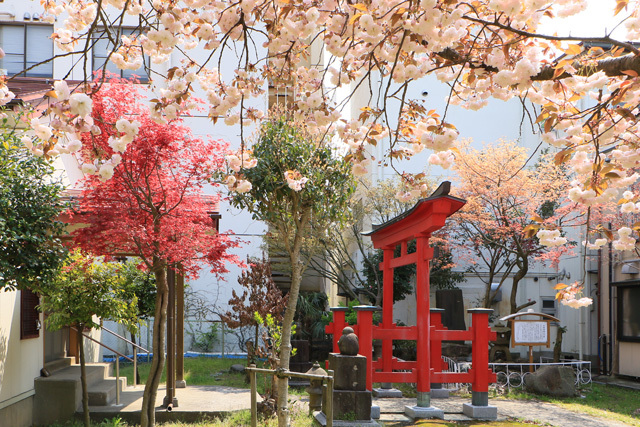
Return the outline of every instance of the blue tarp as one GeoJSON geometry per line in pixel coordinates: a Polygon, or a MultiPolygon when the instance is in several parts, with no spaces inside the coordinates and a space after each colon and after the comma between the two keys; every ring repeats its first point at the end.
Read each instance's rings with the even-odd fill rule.
{"type": "MultiPolygon", "coordinates": [[[[185,358],[207,357],[212,358],[222,358],[222,353],[205,353],[191,352],[187,352],[183,354],[185,358]]],[[[229,354],[225,353],[224,356],[225,359],[244,359],[247,357],[246,353],[237,353],[229,354]]],[[[138,362],[146,362],[148,357],[150,361],[154,354],[138,353],[138,362]]],[[[117,356],[115,355],[103,355],[103,362],[109,363],[115,361],[117,356]]],[[[125,363],[130,363],[130,361],[123,357],[120,357],[120,362],[125,363]]],[[[126,355],[131,359],[133,359],[133,355],[126,355]]]]}

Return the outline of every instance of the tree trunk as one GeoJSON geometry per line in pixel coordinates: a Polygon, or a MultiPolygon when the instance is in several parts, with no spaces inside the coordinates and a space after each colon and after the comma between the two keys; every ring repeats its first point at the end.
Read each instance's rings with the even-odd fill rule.
{"type": "Polygon", "coordinates": [[[158,387],[164,366],[165,360],[165,337],[168,299],[168,289],[166,277],[167,268],[165,264],[158,260],[154,260],[154,268],[156,280],[157,291],[155,315],[153,324],[152,345],[153,356],[150,371],[144,389],[141,413],[141,427],[153,427],[155,424],[155,405],[158,387]]]}
{"type": "MultiPolygon", "coordinates": [[[[279,369],[289,370],[289,366],[291,351],[291,335],[292,325],[296,309],[302,273],[302,269],[300,263],[300,249],[294,248],[290,256],[292,271],[291,284],[288,301],[283,321],[279,369]]],[[[288,377],[279,378],[277,389],[277,405],[278,427],[289,427],[290,422],[288,404],[288,377]]]]}
{"type": "MultiPolygon", "coordinates": [[[[136,384],[141,384],[141,380],[139,372],[139,366],[137,362],[136,365],[136,372],[134,372],[134,373],[136,380],[136,384]]],[[[131,341],[133,344],[137,344],[135,334],[132,332],[130,332],[131,341]]],[[[132,354],[136,355],[135,349],[132,345],[132,354]]]]}
{"type": "Polygon", "coordinates": [[[85,427],[90,427],[90,421],[89,402],[87,382],[86,373],[86,365],[82,331],[83,331],[84,326],[80,323],[77,328],[77,338],[79,345],[81,372],[82,399],[83,413],[83,420],[85,427]]]}

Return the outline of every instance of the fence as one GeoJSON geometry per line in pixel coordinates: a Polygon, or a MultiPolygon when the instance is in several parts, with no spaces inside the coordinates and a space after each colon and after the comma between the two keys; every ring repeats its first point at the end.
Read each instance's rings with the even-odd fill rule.
{"type": "MultiPolygon", "coordinates": [[[[513,388],[522,388],[525,384],[525,377],[542,366],[567,366],[573,368],[575,375],[575,383],[577,387],[583,387],[588,386],[592,383],[591,366],[591,362],[587,361],[570,360],[566,360],[559,362],[554,362],[542,357],[539,363],[489,363],[489,367],[497,375],[496,386],[500,388],[510,389],[513,388]]],[[[467,372],[472,366],[472,362],[458,362],[443,355],[442,358],[448,365],[447,372],[467,372]]],[[[462,384],[453,384],[449,385],[443,384],[443,387],[454,388],[459,388],[462,384]]]]}
{"type": "MultiPolygon", "coordinates": [[[[195,354],[203,354],[218,355],[222,357],[235,357],[245,355],[245,350],[242,344],[243,338],[252,335],[247,331],[228,329],[220,320],[213,321],[185,320],[184,343],[184,351],[195,354]]],[[[141,346],[147,348],[152,348],[153,319],[149,319],[144,323],[139,325],[138,332],[132,341],[141,346]]],[[[133,354],[132,346],[108,334],[102,333],[102,340],[107,346],[119,353],[129,355],[133,354]]],[[[131,339],[130,333],[120,324],[110,321],[105,321],[104,326],[126,338],[131,339]]],[[[114,352],[105,348],[102,353],[103,357],[110,358],[114,357],[114,352]]]]}

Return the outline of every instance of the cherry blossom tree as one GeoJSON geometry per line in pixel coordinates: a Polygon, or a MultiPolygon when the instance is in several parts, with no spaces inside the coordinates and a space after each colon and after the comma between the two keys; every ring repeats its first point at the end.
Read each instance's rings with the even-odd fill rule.
{"type": "Polygon", "coordinates": [[[535,166],[522,168],[528,157],[526,150],[512,142],[500,142],[477,150],[466,145],[457,155],[454,168],[459,182],[457,194],[468,201],[465,206],[453,219],[455,226],[452,232],[458,254],[469,263],[470,269],[480,277],[482,273],[487,274],[485,281],[484,307],[489,307],[497,290],[491,291],[491,283],[499,283],[498,289],[510,281],[511,292],[510,301],[511,312],[516,313],[534,302],[517,304],[517,293],[520,282],[527,274],[532,263],[538,260],[557,265],[560,256],[572,247],[558,229],[538,231],[541,226],[556,227],[581,225],[585,223],[585,216],[575,209],[575,203],[562,198],[563,192],[569,183],[564,171],[553,163],[553,159],[543,157],[535,166]],[[527,228],[533,218],[537,226],[527,228]]]}
{"type": "MultiPolygon", "coordinates": [[[[276,116],[262,126],[252,153],[258,163],[241,166],[242,160],[235,156],[228,156],[227,161],[237,180],[227,185],[233,185],[242,179],[250,184],[245,192],[237,192],[233,199],[233,205],[249,210],[254,218],[265,222],[269,227],[269,232],[278,239],[288,258],[290,266],[291,282],[282,323],[281,341],[278,370],[288,370],[291,354],[291,336],[302,276],[308,264],[308,258],[300,256],[306,240],[332,227],[339,228],[347,216],[347,204],[353,191],[353,182],[348,163],[336,156],[327,141],[309,132],[304,123],[289,121],[286,116],[276,116]]],[[[288,393],[288,377],[279,379],[277,390],[277,413],[279,426],[289,426],[288,393]]]]}
{"type": "MultiPolygon", "coordinates": [[[[201,89],[208,102],[208,113],[213,121],[239,127],[243,141],[248,128],[266,116],[249,101],[263,96],[267,85],[293,93],[290,107],[320,133],[337,133],[348,149],[355,173],[365,173],[371,162],[382,162],[402,172],[402,162],[425,149],[434,151],[428,161],[448,168],[452,164],[459,134],[449,115],[451,104],[474,111],[486,107],[491,99],[520,99],[531,128],[547,143],[562,150],[557,162],[569,164],[576,174],[568,197],[586,207],[623,200],[637,202],[638,194],[632,191],[631,199],[621,197],[639,177],[632,169],[640,162],[638,101],[640,97],[640,51],[632,42],[640,40],[640,1],[620,0],[611,3],[623,33],[621,40],[606,32],[596,37],[551,34],[542,28],[585,9],[589,0],[425,0],[405,2],[394,0],[371,1],[319,0],[143,1],[44,0],[44,21],[59,21],[52,36],[61,56],[88,56],[96,38],[108,38],[112,47],[106,59],[122,69],[132,70],[149,67],[143,55],[150,57],[155,96],[150,114],[158,120],[170,120],[194,108],[192,93],[201,89]],[[425,76],[433,76],[451,87],[446,106],[438,111],[416,97],[416,88],[425,76]],[[383,141],[387,147],[383,158],[372,159],[369,148],[383,141]],[[360,115],[347,111],[357,94],[364,104],[360,115]],[[172,55],[181,58],[179,65],[161,71],[172,55]],[[220,64],[233,64],[234,73],[223,72],[220,64]],[[195,47],[205,50],[205,56],[190,53],[195,47]],[[121,31],[124,24],[134,28],[131,34],[121,31]],[[322,59],[313,55],[323,51],[322,59]]],[[[91,91],[72,94],[60,87],[48,111],[55,117],[50,125],[36,119],[26,141],[38,155],[52,156],[76,146],[72,133],[90,126],[91,91]]],[[[634,250],[638,231],[627,224],[613,240],[620,250],[634,250]]],[[[0,103],[8,103],[13,97],[4,78],[0,81],[0,103]]],[[[419,184],[406,197],[421,196],[419,184]]],[[[237,188],[246,190],[249,184],[239,180],[237,188]]],[[[414,185],[413,176],[404,174],[407,184],[414,185]]],[[[84,66],[85,81],[91,77],[84,66]]]]}
{"type": "Polygon", "coordinates": [[[226,273],[225,262],[237,260],[226,251],[238,245],[227,236],[215,232],[208,212],[220,197],[203,195],[203,186],[208,183],[210,176],[223,166],[226,146],[223,142],[197,139],[177,120],[164,124],[159,124],[151,118],[146,108],[136,103],[139,96],[134,85],[113,80],[94,89],[92,117],[93,123],[89,131],[81,134],[82,144],[80,156],[85,174],[84,189],[76,210],[76,222],[84,225],[72,233],[74,243],[93,254],[132,254],[138,257],[154,275],[157,289],[153,327],[153,358],[143,397],[141,420],[143,426],[154,425],[156,395],[165,359],[165,337],[168,296],[167,269],[178,269],[188,277],[195,278],[204,262],[215,273],[226,273]]]}

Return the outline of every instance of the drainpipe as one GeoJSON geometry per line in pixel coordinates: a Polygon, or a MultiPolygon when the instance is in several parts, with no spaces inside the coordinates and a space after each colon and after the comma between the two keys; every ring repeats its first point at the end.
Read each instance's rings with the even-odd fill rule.
{"type": "Polygon", "coordinates": [[[601,314],[602,292],[602,250],[600,247],[598,250],[598,268],[597,297],[597,348],[599,348],[598,354],[597,361],[598,372],[603,372],[602,360],[602,352],[601,341],[602,333],[601,314]]]}
{"type": "MultiPolygon", "coordinates": [[[[611,284],[613,280],[612,253],[612,245],[610,241],[609,246],[609,281],[608,285],[609,315],[609,337],[608,348],[604,349],[609,351],[608,358],[609,366],[605,367],[606,375],[611,375],[612,371],[613,363],[613,298],[612,292],[613,288],[611,284]]],[[[609,224],[609,228],[611,228],[611,224],[609,224]]]]}

